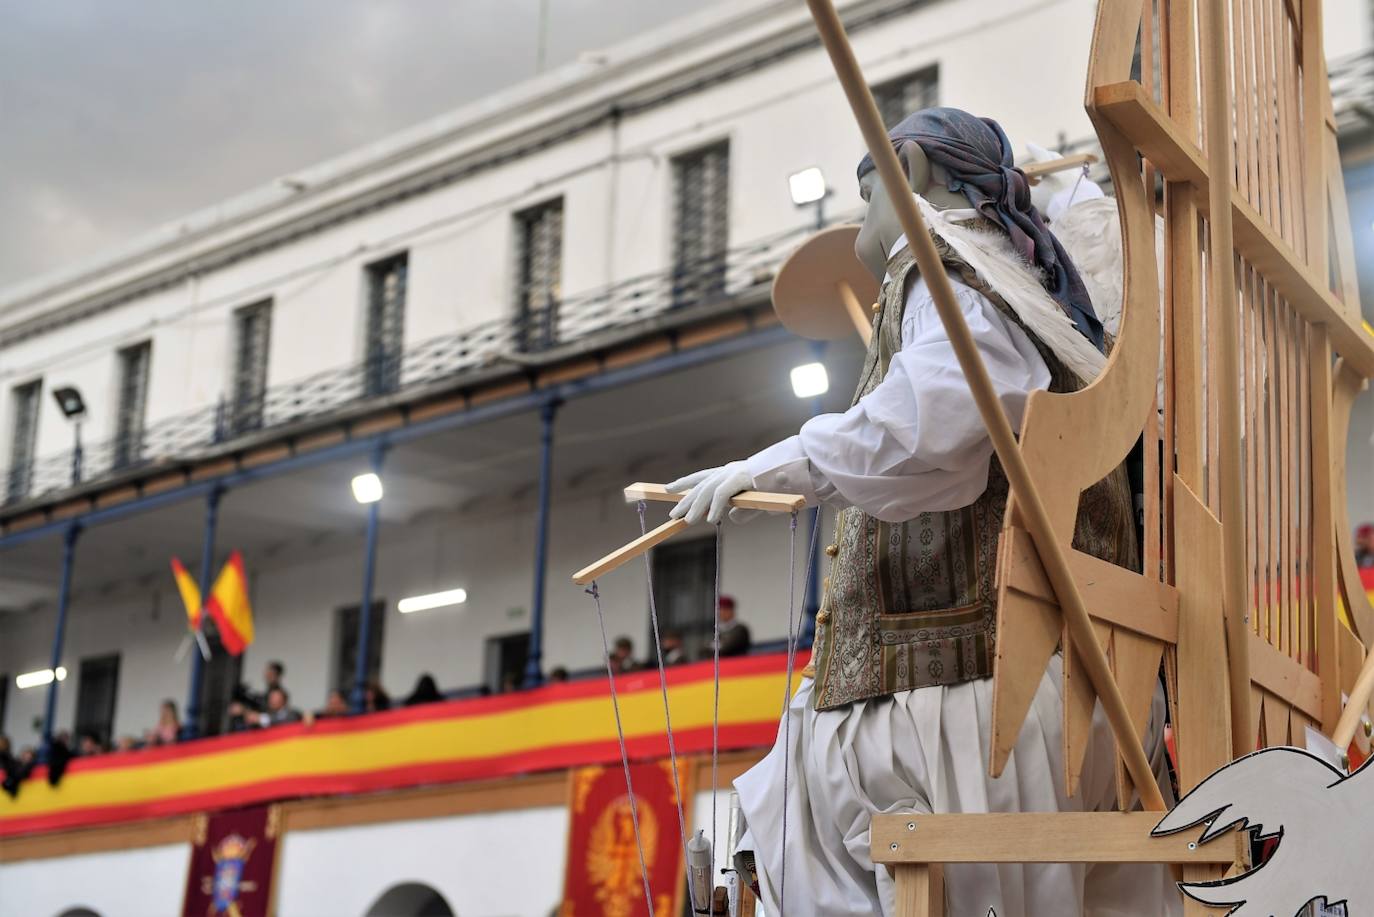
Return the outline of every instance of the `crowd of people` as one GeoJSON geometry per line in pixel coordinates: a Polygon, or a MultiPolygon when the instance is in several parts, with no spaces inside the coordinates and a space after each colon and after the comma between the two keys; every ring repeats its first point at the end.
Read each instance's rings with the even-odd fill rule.
{"type": "MultiPolygon", "coordinates": [[[[312,725],[318,720],[346,716],[353,711],[346,694],[340,688],[329,691],[322,708],[302,711],[293,705],[284,681],[286,669],[283,663],[274,659],[264,666],[261,691],[239,684],[226,711],[225,732],[241,732],[293,723],[312,725]]],[[[140,736],[123,735],[112,743],[92,731],[81,732],[74,744],[68,731],[55,732],[49,762],[50,780],[55,767],[58,778],[71,758],[169,746],[181,741],[185,733],[175,700],[162,700],[155,725],[140,736]]],[[[422,673],[409,696],[395,704],[377,680],[365,685],[363,710],[369,713],[442,701],[445,697],[432,673],[422,673]]],[[[721,595],[718,603],[720,652],[722,658],[747,654],[753,646],[749,628],[737,619],[735,598],[721,595]]],[[[9,740],[0,734],[0,779],[10,796],[38,762],[38,751],[31,746],[13,752],[9,740]]],[[[613,672],[626,673],[656,667],[656,659],[640,660],[635,657],[633,641],[627,636],[617,637],[609,659],[613,672]]],[[[665,665],[672,666],[694,661],[686,650],[681,633],[671,630],[661,633],[660,641],[665,665]]],[[[1374,525],[1361,528],[1360,544],[1364,546],[1370,564],[1374,566],[1374,525]]],[[[550,670],[544,681],[555,684],[570,681],[570,672],[561,665],[550,670]]],[[[508,675],[501,684],[503,693],[520,689],[519,676],[508,675]]],[[[712,640],[699,655],[710,659],[712,640]]],[[[482,695],[490,693],[484,687],[475,693],[482,695]]]]}
{"type": "MultiPolygon", "coordinates": [[[[752,638],[748,627],[737,618],[736,600],[732,596],[721,595],[718,602],[719,655],[723,658],[748,654],[752,646],[752,638]]],[[[636,660],[633,642],[630,637],[622,635],[615,639],[609,657],[610,670],[618,674],[632,672],[647,668],[656,668],[657,658],[653,654],[646,660],[636,660]]],[[[659,637],[659,646],[665,666],[675,666],[695,661],[685,648],[682,634],[675,630],[664,630],[659,637]]],[[[701,658],[712,658],[715,639],[714,633],[701,654],[701,658]]]]}

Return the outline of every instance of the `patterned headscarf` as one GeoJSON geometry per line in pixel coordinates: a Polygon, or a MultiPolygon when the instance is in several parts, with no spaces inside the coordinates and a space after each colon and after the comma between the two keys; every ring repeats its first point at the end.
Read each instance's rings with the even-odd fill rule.
{"type": "MultiPolygon", "coordinates": [[[[888,133],[895,148],[908,140],[918,143],[931,163],[942,167],[949,174],[948,191],[962,194],[981,215],[1004,228],[1017,252],[1043,272],[1043,286],[1075,323],[1076,328],[1100,350],[1104,348],[1102,324],[1096,316],[1088,292],[1066,251],[1046,226],[1031,202],[1028,180],[1014,165],[1011,146],[1001,126],[993,119],[976,117],[956,108],[937,107],[918,111],[903,120],[888,133]]],[[[871,155],[865,155],[857,170],[860,179],[875,168],[871,155]]]]}

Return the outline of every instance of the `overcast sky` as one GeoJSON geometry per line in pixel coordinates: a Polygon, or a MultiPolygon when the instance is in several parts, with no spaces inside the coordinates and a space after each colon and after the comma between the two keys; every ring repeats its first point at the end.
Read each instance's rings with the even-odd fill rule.
{"type": "MultiPolygon", "coordinates": [[[[82,258],[163,222],[370,141],[535,74],[540,0],[0,0],[0,288],[82,258]]],[[[555,66],[691,11],[692,6],[668,0],[549,0],[547,65],[555,66]]]]}

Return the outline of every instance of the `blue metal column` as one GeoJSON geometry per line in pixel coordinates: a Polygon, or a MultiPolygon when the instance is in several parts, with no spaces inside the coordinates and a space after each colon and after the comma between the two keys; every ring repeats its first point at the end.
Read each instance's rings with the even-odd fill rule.
{"type": "Polygon", "coordinates": [[[543,683],[542,664],[542,649],[544,629],[547,553],[550,508],[554,419],[561,402],[549,399],[541,408],[541,459],[538,500],[535,553],[534,586],[531,614],[529,648],[524,683],[525,687],[535,687],[543,683]]]}
{"type": "MultiPolygon", "coordinates": [[[[380,500],[368,504],[368,516],[365,540],[364,572],[362,598],[359,613],[359,625],[355,673],[351,704],[354,713],[365,712],[365,697],[368,680],[368,661],[370,653],[370,610],[373,603],[373,594],[379,520],[380,500]]],[[[387,445],[384,441],[379,441],[374,449],[371,460],[371,470],[380,477],[387,445]]]]}
{"type": "Polygon", "coordinates": [[[57,619],[49,669],[54,674],[48,689],[42,735],[42,759],[47,761],[53,738],[59,683],[57,671],[61,664],[64,645],[66,623],[70,598],[70,589],[76,543],[81,531],[80,523],[73,522],[68,525],[64,532],[64,550],[58,600],[57,619]]]}
{"type": "MultiPolygon", "coordinates": [[[[222,487],[213,487],[206,496],[206,508],[198,586],[202,604],[202,616],[212,583],[219,504],[224,491],[222,487]]],[[[182,739],[192,739],[199,736],[205,660],[198,640],[193,636],[194,645],[191,649],[191,672],[182,730],[182,739]]],[[[203,632],[203,616],[200,624],[203,632]]]]}

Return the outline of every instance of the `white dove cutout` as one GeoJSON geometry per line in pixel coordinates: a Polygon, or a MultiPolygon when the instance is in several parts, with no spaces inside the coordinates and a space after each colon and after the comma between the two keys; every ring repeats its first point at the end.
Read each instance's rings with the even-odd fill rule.
{"type": "Polygon", "coordinates": [[[1308,751],[1289,747],[1274,747],[1252,753],[1223,766],[1192,790],[1153,830],[1153,836],[1174,834],[1205,823],[1207,827],[1199,839],[1203,844],[1234,827],[1280,838],[1276,848],[1266,862],[1236,877],[1207,883],[1179,884],[1184,893],[1198,901],[1218,907],[1231,907],[1231,917],[1292,917],[1313,901],[1324,898],[1328,906],[1344,902],[1349,915],[1374,915],[1374,769],[1368,761],[1349,777],[1308,751]]]}

